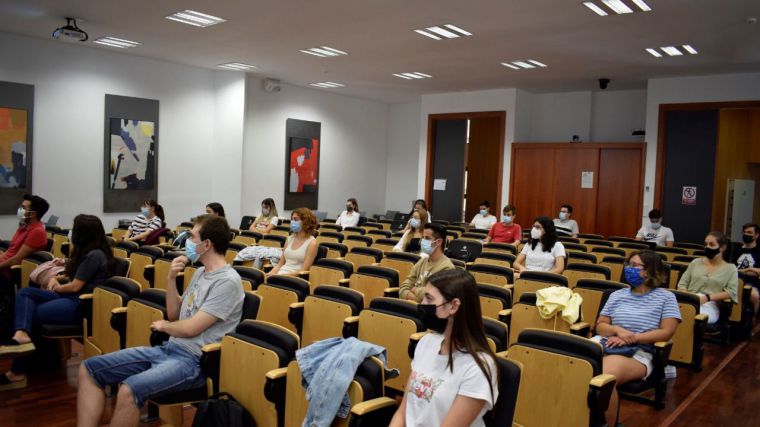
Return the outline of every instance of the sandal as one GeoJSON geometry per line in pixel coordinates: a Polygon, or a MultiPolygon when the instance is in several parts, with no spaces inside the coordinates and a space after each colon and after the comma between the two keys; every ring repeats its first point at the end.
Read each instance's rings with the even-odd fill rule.
{"type": "Polygon", "coordinates": [[[13,381],[9,380],[6,374],[2,374],[0,377],[0,392],[4,391],[11,390],[19,389],[27,387],[27,381],[26,376],[24,379],[17,381],[13,381]]]}
{"type": "Polygon", "coordinates": [[[22,344],[14,339],[11,339],[1,345],[0,346],[0,358],[16,357],[30,353],[35,351],[35,347],[33,343],[26,343],[22,344]]]}

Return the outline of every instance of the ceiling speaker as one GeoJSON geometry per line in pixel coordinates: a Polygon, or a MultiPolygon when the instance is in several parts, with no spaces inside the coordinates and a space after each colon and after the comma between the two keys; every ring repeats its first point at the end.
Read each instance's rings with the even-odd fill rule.
{"type": "Polygon", "coordinates": [[[267,92],[279,92],[281,91],[280,80],[268,78],[267,78],[263,80],[263,89],[267,92]]]}

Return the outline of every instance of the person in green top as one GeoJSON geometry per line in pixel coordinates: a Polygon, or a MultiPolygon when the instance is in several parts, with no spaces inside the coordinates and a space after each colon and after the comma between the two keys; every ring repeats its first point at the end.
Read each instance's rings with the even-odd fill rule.
{"type": "Polygon", "coordinates": [[[731,256],[731,241],[722,232],[714,231],[708,234],[705,239],[705,256],[693,260],[683,274],[678,284],[678,289],[698,294],[701,304],[700,313],[708,316],[708,324],[713,324],[719,320],[719,309],[718,302],[729,299],[735,303],[738,302],[737,292],[738,286],[738,272],[736,266],[730,262],[731,256]]]}
{"type": "Polygon", "coordinates": [[[435,223],[427,223],[424,227],[422,240],[420,240],[421,252],[429,256],[421,258],[414,266],[409,275],[400,286],[399,295],[400,298],[420,303],[424,296],[425,285],[428,277],[438,271],[454,269],[455,267],[448,257],[444,255],[445,244],[446,240],[446,228],[442,225],[435,223]]]}

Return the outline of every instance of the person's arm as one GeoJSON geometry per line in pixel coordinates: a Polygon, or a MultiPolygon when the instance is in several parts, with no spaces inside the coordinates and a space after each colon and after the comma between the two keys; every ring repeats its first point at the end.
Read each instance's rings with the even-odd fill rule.
{"type": "Polygon", "coordinates": [[[413,289],[414,285],[417,281],[417,280],[422,262],[422,259],[415,264],[410,272],[410,275],[404,280],[400,286],[399,293],[400,299],[417,300],[417,296],[414,294],[413,289]]]}
{"type": "Polygon", "coordinates": [[[477,217],[480,214],[476,214],[471,221],[470,224],[472,227],[476,227],[475,221],[477,217]]]}
{"type": "Polygon", "coordinates": [[[336,220],[335,224],[343,228],[345,227],[343,224],[344,218],[345,220],[346,211],[342,211],[339,215],[339,216],[336,220]]]}
{"type": "Polygon", "coordinates": [[[564,271],[565,265],[565,257],[563,256],[558,256],[556,257],[555,258],[554,267],[548,271],[550,272],[548,273],[560,274],[564,271]]]}
{"type": "Polygon", "coordinates": [[[60,294],[71,293],[76,293],[80,291],[84,286],[88,282],[78,279],[74,279],[72,282],[62,285],[58,282],[56,278],[52,278],[50,282],[55,281],[55,283],[50,286],[50,290],[60,294]]]}
{"type": "Polygon", "coordinates": [[[303,271],[308,271],[313,264],[315,259],[318,252],[318,248],[319,244],[316,239],[309,243],[302,268],[303,271]]]}
{"type": "MultiPolygon", "coordinates": [[[[600,315],[598,318],[595,331],[598,335],[609,338],[614,337],[620,338],[620,341],[627,344],[631,344],[635,343],[635,334],[619,326],[611,324],[611,317],[604,315],[600,315]]],[[[613,346],[614,340],[611,343],[608,339],[607,345],[613,346]]]]}
{"type": "Polygon", "coordinates": [[[679,319],[675,318],[662,318],[660,324],[660,328],[642,333],[634,334],[635,339],[635,343],[642,344],[651,344],[662,341],[667,341],[671,339],[675,332],[679,323],[679,319]]]}
{"type": "Polygon", "coordinates": [[[479,414],[485,404],[485,401],[481,399],[477,399],[461,395],[457,395],[454,401],[440,427],[465,427],[470,426],[479,414]]]}
{"type": "Polygon", "coordinates": [[[355,211],[353,215],[352,215],[350,219],[347,219],[347,227],[357,227],[361,216],[359,213],[355,211]]]}
{"type": "Polygon", "coordinates": [[[403,398],[388,427],[405,427],[406,415],[406,410],[407,394],[409,393],[404,393],[403,398]]]}
{"type": "Polygon", "coordinates": [[[573,220],[572,229],[571,233],[572,233],[571,237],[576,238],[577,238],[580,231],[579,232],[579,227],[577,223],[577,221],[573,220]]]}
{"type": "Polygon", "coordinates": [[[24,244],[14,256],[10,257],[4,261],[0,262],[0,269],[8,268],[14,265],[20,264],[22,260],[34,253],[35,249],[25,244],[24,244]]]}
{"type": "Polygon", "coordinates": [[[634,239],[638,241],[643,241],[644,237],[644,229],[642,226],[637,232],[634,239]]]}
{"type": "Polygon", "coordinates": [[[513,240],[512,244],[516,246],[520,244],[522,240],[522,230],[520,225],[519,224],[515,224],[516,230],[514,234],[513,235],[513,240]]]}
{"type": "Polygon", "coordinates": [[[526,269],[524,265],[526,258],[526,257],[525,253],[521,252],[517,257],[514,263],[513,264],[513,268],[519,273],[523,273],[526,269]]]}
{"type": "Polygon", "coordinates": [[[410,230],[406,230],[403,235],[401,239],[398,242],[392,249],[392,251],[397,252],[402,252],[405,250],[407,243],[407,239],[410,239],[409,235],[410,231],[410,230]]]}
{"type": "Polygon", "coordinates": [[[278,221],[277,217],[272,217],[269,222],[266,226],[261,232],[263,234],[268,234],[277,226],[279,221],[278,221]]]}
{"type": "Polygon", "coordinates": [[[692,278],[691,279],[694,262],[690,263],[685,272],[684,272],[679,280],[677,287],[680,291],[681,290],[687,291],[692,278]]]}
{"type": "Polygon", "coordinates": [[[151,325],[151,329],[157,331],[166,333],[172,337],[183,338],[195,337],[207,329],[219,320],[214,316],[205,312],[201,308],[196,314],[189,318],[176,321],[172,321],[160,320],[155,322],[151,325]]]}
{"type": "Polygon", "coordinates": [[[178,293],[176,282],[177,275],[184,270],[185,266],[189,263],[189,259],[184,255],[173,258],[167,278],[166,305],[167,317],[171,322],[179,318],[181,303],[181,299],[178,293]]]}
{"type": "Polygon", "coordinates": [[[669,247],[673,247],[674,245],[674,240],[675,242],[673,231],[672,233],[672,229],[669,229],[666,235],[666,246],[669,247]]]}
{"type": "Polygon", "coordinates": [[[490,231],[496,223],[496,217],[492,215],[491,214],[488,227],[489,233],[490,231]]]}
{"type": "MultiPolygon", "coordinates": [[[[278,263],[267,273],[266,272],[266,277],[267,277],[279,274],[280,268],[284,265],[286,261],[284,253],[284,249],[283,254],[279,259],[278,263]]],[[[287,248],[287,244],[286,242],[286,246],[287,248]]]]}

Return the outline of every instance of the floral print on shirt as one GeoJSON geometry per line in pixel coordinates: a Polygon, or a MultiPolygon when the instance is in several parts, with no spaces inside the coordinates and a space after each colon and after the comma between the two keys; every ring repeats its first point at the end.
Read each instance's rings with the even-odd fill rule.
{"type": "Polygon", "coordinates": [[[418,372],[412,370],[411,377],[411,382],[409,391],[414,394],[418,398],[430,402],[436,390],[444,381],[443,379],[434,379],[418,372]]]}

